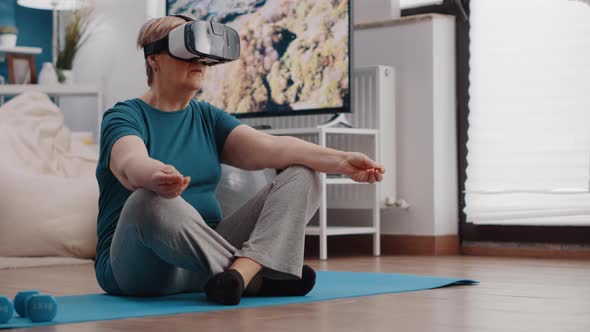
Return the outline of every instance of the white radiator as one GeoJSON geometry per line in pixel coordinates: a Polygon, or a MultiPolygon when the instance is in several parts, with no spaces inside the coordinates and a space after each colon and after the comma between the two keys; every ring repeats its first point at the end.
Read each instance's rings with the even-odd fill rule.
{"type": "MultiPolygon", "coordinates": [[[[386,167],[386,175],[381,185],[381,207],[391,206],[396,200],[396,144],[395,101],[395,72],[393,67],[385,66],[371,66],[373,67],[355,69],[352,88],[352,112],[346,115],[348,119],[355,128],[363,128],[380,129],[380,162],[386,167]]],[[[328,190],[328,204],[330,208],[371,208],[371,191],[369,186],[357,185],[329,185],[328,190]]],[[[287,116],[249,119],[243,119],[243,122],[249,125],[270,125],[273,129],[314,127],[328,120],[333,115],[302,115],[300,116],[287,116]]],[[[365,153],[370,157],[374,158],[368,151],[372,151],[372,143],[369,137],[338,135],[329,135],[327,141],[328,145],[333,148],[346,151],[357,151],[365,153]]],[[[314,142],[315,137],[304,138],[314,142]]]]}

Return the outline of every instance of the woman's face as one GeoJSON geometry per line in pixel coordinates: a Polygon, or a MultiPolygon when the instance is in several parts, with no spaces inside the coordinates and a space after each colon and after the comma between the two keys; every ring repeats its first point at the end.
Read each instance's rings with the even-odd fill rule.
{"type": "Polygon", "coordinates": [[[154,79],[165,85],[174,87],[175,89],[188,90],[192,90],[196,91],[200,89],[203,83],[207,67],[199,62],[189,62],[176,59],[167,54],[157,54],[156,59],[158,68],[158,72],[154,72],[154,79]]]}

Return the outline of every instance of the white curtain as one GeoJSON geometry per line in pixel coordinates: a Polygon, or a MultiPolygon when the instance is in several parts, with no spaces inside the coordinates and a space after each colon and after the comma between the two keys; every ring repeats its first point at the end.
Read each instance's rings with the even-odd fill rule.
{"type": "Polygon", "coordinates": [[[471,0],[470,55],[470,88],[466,196],[466,221],[479,224],[562,225],[590,225],[590,4],[585,0],[471,0]]]}

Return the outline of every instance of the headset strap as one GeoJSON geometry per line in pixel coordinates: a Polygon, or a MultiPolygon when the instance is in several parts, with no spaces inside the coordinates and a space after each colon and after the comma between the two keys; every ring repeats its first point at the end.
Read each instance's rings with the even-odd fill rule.
{"type": "MultiPolygon", "coordinates": [[[[146,58],[150,55],[158,53],[164,51],[168,50],[168,44],[169,46],[168,38],[168,34],[167,36],[154,42],[148,44],[144,46],[144,57],[146,58]]],[[[188,22],[191,22],[195,20],[187,16],[178,14],[179,15],[170,15],[172,16],[181,18],[188,22]]]]}
{"type": "Polygon", "coordinates": [[[144,57],[146,58],[150,55],[154,54],[159,53],[168,49],[168,36],[151,43],[145,45],[144,48],[144,57]]]}
{"type": "Polygon", "coordinates": [[[172,16],[181,18],[188,22],[194,21],[194,19],[185,15],[178,14],[176,15],[170,15],[172,16]]]}

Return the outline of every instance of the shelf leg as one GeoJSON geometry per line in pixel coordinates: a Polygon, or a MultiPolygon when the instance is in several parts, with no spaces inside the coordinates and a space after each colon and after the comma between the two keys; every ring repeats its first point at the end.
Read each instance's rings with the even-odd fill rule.
{"type": "MultiPolygon", "coordinates": [[[[374,256],[380,256],[381,251],[380,238],[380,207],[379,200],[375,198],[375,204],[373,208],[373,226],[376,230],[373,236],[373,252],[374,256]]],[[[378,198],[378,193],[380,189],[378,183],[374,183],[375,190],[375,194],[378,198]]]]}
{"type": "MultiPolygon", "coordinates": [[[[319,233],[320,251],[320,260],[327,260],[327,196],[326,173],[321,173],[321,198],[319,209],[319,223],[320,229],[319,233]]],[[[326,133],[322,130],[319,135],[319,145],[326,148],[326,133]]]]}
{"type": "Polygon", "coordinates": [[[325,173],[322,176],[322,190],[320,206],[319,211],[319,216],[320,230],[319,234],[320,248],[320,260],[327,260],[327,205],[326,190],[325,173]]]}
{"type": "MultiPolygon", "coordinates": [[[[374,256],[380,256],[381,251],[380,236],[380,206],[381,196],[380,198],[381,183],[377,181],[374,185],[374,197],[373,204],[374,202],[373,211],[373,226],[375,229],[375,233],[373,236],[373,246],[374,244],[373,252],[374,256]]],[[[375,150],[374,152],[375,160],[380,164],[380,156],[379,135],[375,133],[374,138],[374,146],[375,150]]]]}

